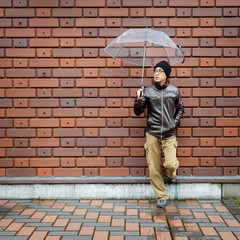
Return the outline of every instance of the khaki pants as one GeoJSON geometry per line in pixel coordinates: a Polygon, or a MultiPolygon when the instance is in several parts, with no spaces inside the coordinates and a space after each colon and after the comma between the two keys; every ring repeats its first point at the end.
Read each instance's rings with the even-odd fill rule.
{"type": "Polygon", "coordinates": [[[148,165],[150,172],[150,182],[156,194],[156,200],[164,199],[168,199],[168,195],[164,183],[163,176],[161,166],[161,156],[163,151],[165,157],[165,161],[163,165],[166,169],[166,173],[169,178],[173,178],[176,174],[177,168],[178,170],[179,163],[176,156],[177,144],[176,137],[166,140],[162,140],[146,132],[146,142],[144,146],[146,152],[146,156],[148,165]]]}

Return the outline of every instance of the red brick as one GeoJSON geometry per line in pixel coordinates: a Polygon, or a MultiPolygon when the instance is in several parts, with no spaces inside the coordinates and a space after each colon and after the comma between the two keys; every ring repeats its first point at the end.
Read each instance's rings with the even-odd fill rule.
{"type": "Polygon", "coordinates": [[[35,57],[35,50],[33,49],[19,49],[13,48],[15,49],[6,49],[6,56],[9,57],[35,57]]]}
{"type": "Polygon", "coordinates": [[[192,166],[190,167],[195,167],[199,166],[199,159],[197,158],[183,158],[179,157],[178,159],[181,167],[187,167],[192,166]]]}
{"type": "Polygon", "coordinates": [[[223,170],[223,174],[227,176],[234,176],[238,175],[238,168],[236,167],[237,168],[229,167],[224,167],[223,170]]]}
{"type": "Polygon", "coordinates": [[[48,176],[48,177],[52,176],[52,168],[37,168],[37,175],[40,177],[44,177],[48,176]]]}
{"type": "Polygon", "coordinates": [[[101,148],[100,151],[100,156],[129,156],[129,149],[127,148],[101,148]]]}
{"type": "Polygon", "coordinates": [[[175,15],[175,9],[173,8],[147,8],[146,11],[146,16],[149,17],[160,17],[158,16],[165,17],[174,17],[175,15]]]}
{"type": "Polygon", "coordinates": [[[80,18],[76,19],[76,26],[79,27],[103,27],[105,26],[105,22],[103,18],[80,18]]]}
{"type": "Polygon", "coordinates": [[[235,126],[235,127],[239,126],[240,122],[240,120],[235,118],[216,118],[216,126],[230,126],[228,127],[235,126]]]}
{"type": "Polygon", "coordinates": [[[214,27],[215,25],[215,18],[201,18],[200,21],[200,26],[203,27],[214,27]]]}
{"type": "Polygon", "coordinates": [[[222,35],[222,31],[221,28],[194,28],[193,31],[193,36],[196,37],[220,37],[222,35]]]}
{"type": "Polygon", "coordinates": [[[29,82],[30,87],[40,88],[47,87],[45,88],[54,87],[58,87],[59,85],[59,80],[57,79],[52,78],[48,78],[46,79],[30,79],[29,82]]]}
{"type": "MultiPolygon", "coordinates": [[[[5,157],[6,155],[6,149],[4,148],[0,148],[0,157],[5,157]]],[[[1,171],[1,175],[4,175],[5,177],[5,169],[2,169],[1,171]]]]}
{"type": "MultiPolygon", "coordinates": [[[[35,29],[31,29],[23,28],[19,29],[15,28],[8,28],[10,29],[6,29],[5,36],[8,37],[18,37],[18,38],[22,37],[26,38],[27,37],[35,37],[35,29]]],[[[34,50],[33,48],[32,50],[34,50]]]]}
{"type": "Polygon", "coordinates": [[[101,109],[100,110],[100,116],[103,117],[127,117],[129,115],[128,110],[127,108],[118,108],[120,109],[114,108],[103,108],[101,109]]]}
{"type": "Polygon", "coordinates": [[[183,18],[182,19],[178,18],[170,18],[169,21],[169,26],[176,27],[195,27],[193,26],[197,27],[198,25],[198,19],[196,18],[192,18],[190,22],[189,19],[185,18],[187,19],[183,18]]]}
{"type": "Polygon", "coordinates": [[[196,17],[218,17],[222,15],[222,10],[219,8],[215,8],[209,7],[211,8],[194,8],[193,11],[193,16],[196,17]]]}
{"type": "Polygon", "coordinates": [[[11,168],[13,169],[9,168],[11,169],[6,169],[6,177],[35,177],[36,175],[36,169],[32,168],[11,168]]]}
{"type": "Polygon", "coordinates": [[[4,79],[4,82],[2,79],[0,82],[0,87],[3,88],[11,88],[12,86],[12,80],[10,79],[4,79]]]}
{"type": "Polygon", "coordinates": [[[58,47],[59,43],[59,40],[55,38],[33,38],[29,40],[29,46],[32,47],[58,47]]]}
{"type": "Polygon", "coordinates": [[[30,161],[30,166],[33,167],[58,167],[60,166],[60,162],[59,158],[31,158],[30,161]]]}
{"type": "Polygon", "coordinates": [[[101,168],[100,171],[100,176],[129,176],[129,169],[127,168],[101,168]]]}
{"type": "Polygon", "coordinates": [[[222,129],[220,128],[194,128],[193,131],[193,136],[198,136],[205,137],[203,136],[208,137],[206,136],[213,137],[221,137],[222,135],[222,129]]]}
{"type": "Polygon", "coordinates": [[[239,66],[240,62],[240,58],[217,58],[216,61],[216,66],[227,66],[227,67],[231,66],[235,66],[235,67],[239,66]]]}
{"type": "Polygon", "coordinates": [[[104,128],[100,129],[100,136],[103,137],[124,137],[129,136],[129,129],[125,128],[104,128]]]}
{"type": "Polygon", "coordinates": [[[192,175],[192,171],[191,168],[184,168],[180,167],[178,170],[177,174],[180,176],[191,176],[192,175]]]}
{"type": "Polygon", "coordinates": [[[31,18],[33,19],[29,19],[29,26],[32,27],[58,27],[59,23],[58,25],[58,19],[54,18],[41,18],[43,19],[35,18],[31,18]]]}
{"type": "Polygon", "coordinates": [[[12,63],[11,59],[1,59],[0,66],[1,67],[3,68],[12,67],[12,63]]]}
{"type": "Polygon", "coordinates": [[[44,0],[38,1],[40,0],[29,0],[29,6],[32,7],[58,7],[58,0],[54,0],[48,1],[49,0],[44,0]]]}
{"type": "Polygon", "coordinates": [[[13,66],[16,67],[21,67],[25,68],[28,67],[29,63],[28,65],[28,60],[26,59],[13,59],[13,66]]]}
{"type": "Polygon", "coordinates": [[[81,168],[54,168],[54,176],[57,177],[81,177],[83,175],[82,170],[81,168]]]}
{"type": "Polygon", "coordinates": [[[28,87],[28,79],[13,79],[13,86],[16,88],[24,88],[28,87]]]}
{"type": "Polygon", "coordinates": [[[13,159],[9,159],[11,158],[7,159],[0,159],[0,167],[3,168],[13,167],[13,159]]]}
{"type": "Polygon", "coordinates": [[[237,97],[238,95],[238,89],[236,88],[224,88],[223,91],[223,96],[226,97],[237,97]]]}
{"type": "Polygon", "coordinates": [[[78,156],[82,156],[82,149],[80,148],[54,148],[54,156],[65,157],[71,157],[78,156]]]}
{"type": "Polygon", "coordinates": [[[147,163],[145,157],[129,157],[131,158],[127,157],[125,158],[124,158],[123,162],[123,166],[130,167],[147,167],[147,163]]]}
{"type": "Polygon", "coordinates": [[[15,158],[14,161],[14,166],[17,167],[27,167],[25,168],[29,167],[29,159],[27,158],[15,158]]]}
{"type": "Polygon", "coordinates": [[[7,129],[7,136],[10,137],[36,137],[36,130],[34,129],[7,129]]]}
{"type": "Polygon", "coordinates": [[[210,146],[215,146],[215,139],[213,138],[201,138],[200,141],[200,146],[207,146],[205,147],[210,146]]]}
{"type": "Polygon", "coordinates": [[[49,8],[37,8],[36,11],[36,16],[39,17],[51,17],[51,9],[49,8]]]}
{"type": "Polygon", "coordinates": [[[224,128],[224,134],[223,135],[227,137],[237,137],[238,135],[238,128],[224,128]]]}
{"type": "Polygon", "coordinates": [[[29,66],[32,67],[58,67],[59,65],[59,63],[57,59],[30,59],[29,62],[29,66]]]}
{"type": "Polygon", "coordinates": [[[240,138],[217,138],[216,141],[216,146],[236,146],[236,147],[240,145],[240,138]]]}
{"type": "Polygon", "coordinates": [[[189,1],[181,0],[169,0],[169,6],[178,7],[187,7],[185,6],[190,7],[194,7],[198,6],[198,1],[196,0],[191,1],[191,3],[187,2],[189,1]]]}
{"type": "Polygon", "coordinates": [[[216,0],[216,6],[228,7],[231,6],[239,6],[240,3],[239,0],[230,0],[227,2],[226,2],[223,0],[216,0]]]}
{"type": "Polygon", "coordinates": [[[200,6],[202,7],[206,7],[213,6],[211,7],[215,6],[215,1],[213,0],[201,0],[200,2],[200,6]]]}
{"type": "Polygon", "coordinates": [[[124,8],[126,9],[122,8],[118,9],[112,8],[100,8],[99,11],[99,16],[102,17],[127,17],[128,15],[128,9],[124,8]]]}
{"type": "Polygon", "coordinates": [[[11,78],[13,77],[18,78],[22,78],[35,77],[35,70],[31,69],[7,69],[6,72],[6,77],[10,77],[11,78]]]}
{"type": "Polygon", "coordinates": [[[239,47],[240,45],[239,38],[219,38],[217,39],[216,40],[216,46],[219,47],[239,47]]]}
{"type": "Polygon", "coordinates": [[[203,157],[207,156],[205,157],[221,156],[222,154],[222,149],[220,148],[207,148],[201,147],[203,148],[194,148],[193,151],[193,156],[198,157],[203,157]]]}
{"type": "Polygon", "coordinates": [[[200,163],[201,161],[200,166],[202,166],[208,167],[215,166],[215,158],[201,158],[200,163]]]}
{"type": "Polygon", "coordinates": [[[59,119],[30,119],[30,127],[45,127],[43,128],[50,127],[59,127],[59,119]]]}
{"type": "Polygon", "coordinates": [[[214,57],[219,57],[223,54],[222,53],[221,49],[216,49],[212,48],[214,49],[204,48],[196,48],[194,49],[193,50],[193,56],[206,56],[211,57],[216,56],[214,57]]]}
{"type": "Polygon", "coordinates": [[[32,89],[7,89],[6,92],[6,97],[36,97],[36,90],[32,89]]]}
{"type": "Polygon", "coordinates": [[[53,31],[53,37],[82,37],[82,29],[80,28],[54,28],[53,31]]]}
{"type": "Polygon", "coordinates": [[[59,146],[59,139],[53,138],[44,139],[42,138],[33,138],[35,139],[30,139],[30,146],[33,147],[55,147],[59,146]]]}
{"type": "Polygon", "coordinates": [[[213,167],[205,168],[207,167],[203,168],[202,167],[200,168],[193,168],[193,175],[200,176],[221,176],[222,174],[222,168],[213,167]]]}
{"type": "Polygon", "coordinates": [[[0,138],[0,146],[3,147],[12,147],[13,145],[13,140],[12,139],[4,138],[0,138]]]}
{"type": "Polygon", "coordinates": [[[82,167],[104,167],[106,164],[106,162],[105,158],[78,158],[77,161],[77,166],[82,167]]]}
{"type": "Polygon", "coordinates": [[[11,109],[6,109],[6,116],[9,117],[35,117],[36,115],[36,110],[34,109],[19,109],[13,108],[11,109]]]}

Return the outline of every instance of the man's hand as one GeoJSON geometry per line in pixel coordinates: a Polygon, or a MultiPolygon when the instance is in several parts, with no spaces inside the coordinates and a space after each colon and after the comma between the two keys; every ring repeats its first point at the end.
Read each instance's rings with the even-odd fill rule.
{"type": "Polygon", "coordinates": [[[142,88],[140,88],[137,92],[137,100],[141,100],[142,99],[144,87],[142,88]]]}

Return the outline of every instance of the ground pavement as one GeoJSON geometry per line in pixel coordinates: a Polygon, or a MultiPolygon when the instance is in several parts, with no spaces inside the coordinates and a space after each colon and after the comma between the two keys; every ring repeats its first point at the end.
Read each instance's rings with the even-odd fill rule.
{"type": "Polygon", "coordinates": [[[203,200],[169,201],[165,209],[157,209],[155,205],[155,201],[141,200],[0,200],[0,240],[89,240],[161,240],[209,239],[207,240],[223,239],[225,240],[240,239],[240,208],[231,201],[209,200],[203,200]]]}

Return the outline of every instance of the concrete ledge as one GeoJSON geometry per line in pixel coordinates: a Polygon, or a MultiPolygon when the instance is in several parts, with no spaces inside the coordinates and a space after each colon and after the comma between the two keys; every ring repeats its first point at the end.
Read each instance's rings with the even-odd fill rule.
{"type": "MultiPolygon", "coordinates": [[[[0,186],[0,199],[155,199],[155,194],[150,184],[27,184],[9,185],[5,184],[0,186]]],[[[176,184],[166,184],[166,186],[170,199],[221,199],[222,195],[221,184],[217,183],[214,184],[210,183],[180,183],[176,184]]]]}
{"type": "MultiPolygon", "coordinates": [[[[118,183],[121,184],[136,183],[134,184],[150,183],[149,177],[2,177],[0,180],[0,184],[81,184],[101,184],[110,183],[114,184],[118,183]]],[[[177,176],[177,182],[180,183],[240,183],[240,176],[222,176],[218,177],[204,176],[177,176]]],[[[168,183],[168,179],[166,177],[165,182],[168,183]]]]}
{"type": "MultiPolygon", "coordinates": [[[[68,177],[61,178],[53,177],[40,178],[36,177],[27,177],[9,178],[5,177],[0,179],[0,199],[155,199],[155,194],[149,182],[149,177],[96,177],[92,178],[80,177],[82,178],[68,177]]],[[[240,180],[239,176],[229,177],[177,177],[177,184],[171,184],[165,179],[166,186],[170,199],[213,199],[236,198],[240,198],[240,180]]]]}

